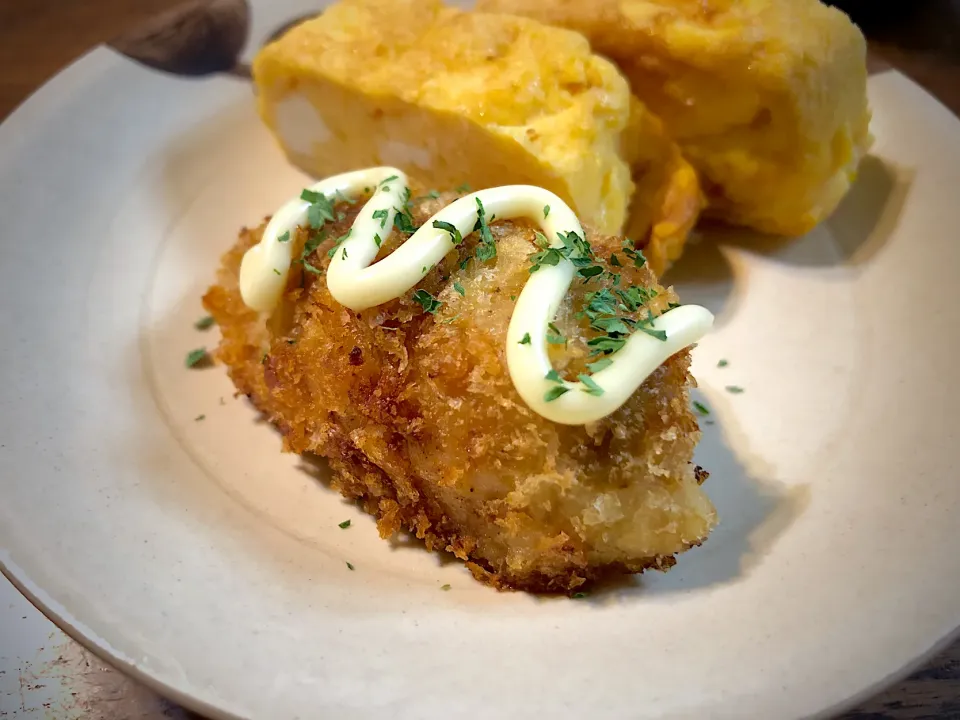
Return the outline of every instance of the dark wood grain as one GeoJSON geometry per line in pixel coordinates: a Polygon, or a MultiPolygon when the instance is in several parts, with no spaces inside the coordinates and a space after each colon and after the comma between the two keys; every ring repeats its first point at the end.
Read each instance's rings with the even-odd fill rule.
{"type": "MultiPolygon", "coordinates": [[[[67,64],[97,44],[112,41],[152,18],[181,4],[173,0],[0,0],[0,111],[0,120],[13,111],[28,95],[67,64]]],[[[850,13],[870,38],[874,68],[890,64],[914,78],[960,116],[960,0],[839,0],[835,3],[850,13]]],[[[917,720],[939,718],[960,718],[960,643],[956,643],[910,677],[842,716],[843,720],[917,720]]]]}
{"type": "Polygon", "coordinates": [[[0,69],[0,118],[4,118],[31,93],[66,65],[96,45],[110,40],[139,25],[152,16],[174,6],[173,0],[0,0],[0,69]]]}

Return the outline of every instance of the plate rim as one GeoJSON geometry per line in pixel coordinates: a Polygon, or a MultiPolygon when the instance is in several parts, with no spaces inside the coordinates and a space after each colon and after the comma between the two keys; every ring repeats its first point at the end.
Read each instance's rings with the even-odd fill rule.
{"type": "Polygon", "coordinates": [[[95,633],[80,631],[80,624],[63,607],[63,612],[55,611],[53,602],[41,599],[42,592],[38,586],[36,592],[30,589],[34,584],[23,569],[5,561],[5,553],[0,553],[0,574],[45,617],[51,621],[72,640],[126,676],[144,685],[165,699],[172,701],[191,711],[211,720],[249,720],[243,716],[238,715],[200,699],[186,690],[165,681],[144,670],[133,661],[124,657],[95,633]],[[10,568],[17,567],[19,574],[10,568]]]}

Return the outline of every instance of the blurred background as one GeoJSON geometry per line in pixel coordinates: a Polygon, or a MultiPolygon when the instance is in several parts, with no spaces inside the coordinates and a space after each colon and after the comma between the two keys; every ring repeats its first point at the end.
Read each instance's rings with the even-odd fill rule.
{"type": "MultiPolygon", "coordinates": [[[[6,116],[36,88],[64,66],[96,44],[114,40],[157,14],[182,5],[223,5],[244,0],[0,0],[0,119],[6,116]]],[[[904,71],[960,114],[960,0],[833,0],[833,4],[851,15],[871,41],[873,68],[878,70],[885,63],[904,71]]]]}

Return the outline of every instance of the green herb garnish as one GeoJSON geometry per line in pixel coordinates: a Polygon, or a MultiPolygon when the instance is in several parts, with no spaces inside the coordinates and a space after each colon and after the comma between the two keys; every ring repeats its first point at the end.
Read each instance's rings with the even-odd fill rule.
{"type": "Polygon", "coordinates": [[[593,265],[578,269],[578,274],[586,279],[597,276],[603,273],[603,268],[598,265],[593,265]]]}
{"type": "Polygon", "coordinates": [[[273,271],[275,275],[281,276],[281,272],[277,268],[273,268],[273,271]]]}
{"type": "Polygon", "coordinates": [[[609,366],[614,362],[608,358],[602,358],[592,363],[587,363],[586,367],[592,372],[590,373],[596,373],[609,366]]]}
{"type": "Polygon", "coordinates": [[[532,266],[529,271],[532,273],[537,271],[544,265],[557,265],[562,257],[567,259],[580,269],[580,273],[586,277],[597,275],[603,272],[602,268],[598,266],[586,267],[592,265],[592,251],[589,244],[574,231],[566,233],[558,232],[558,237],[563,243],[562,247],[552,247],[542,234],[537,233],[537,245],[544,248],[541,252],[531,255],[532,266]]]}
{"type": "Polygon", "coordinates": [[[215,324],[215,319],[211,315],[207,315],[197,320],[194,324],[195,329],[200,330],[207,330],[215,324]]]}
{"type": "Polygon", "coordinates": [[[730,385],[725,387],[727,391],[733,394],[740,394],[744,392],[744,390],[741,386],[730,385]]]}
{"type": "Polygon", "coordinates": [[[185,363],[186,367],[191,368],[207,364],[209,361],[209,356],[205,348],[201,347],[191,351],[186,356],[185,363]]]}
{"type": "Polygon", "coordinates": [[[559,385],[549,389],[544,396],[544,400],[547,402],[551,402],[570,391],[565,385],[559,385]]]}
{"type": "Polygon", "coordinates": [[[561,232],[557,234],[566,249],[566,256],[576,266],[581,267],[590,264],[593,253],[591,246],[585,239],[572,230],[565,234],[561,232]]]}
{"type": "Polygon", "coordinates": [[[285,231],[284,233],[278,236],[278,242],[283,243],[287,243],[290,239],[290,233],[289,231],[285,231]]]}
{"type": "Polygon", "coordinates": [[[626,335],[630,333],[630,327],[621,319],[617,317],[597,317],[591,321],[590,325],[592,328],[611,335],[621,334],[626,335]]]}
{"type": "Polygon", "coordinates": [[[709,409],[703,404],[697,401],[693,401],[693,405],[698,413],[705,416],[710,414],[709,409]]]}
{"type": "Polygon", "coordinates": [[[476,256],[479,261],[485,262],[496,257],[497,253],[496,247],[489,224],[486,218],[485,209],[479,197],[475,198],[477,206],[477,220],[473,230],[480,232],[480,241],[477,247],[476,256]]]}
{"type": "Polygon", "coordinates": [[[463,183],[455,188],[455,192],[462,194],[463,193],[468,193],[471,189],[469,184],[463,183]]]}
{"type": "Polygon", "coordinates": [[[447,591],[451,590],[451,585],[449,584],[443,584],[440,589],[443,591],[447,591]]]}
{"type": "Polygon", "coordinates": [[[435,220],[432,224],[433,227],[448,232],[451,240],[451,241],[455,247],[459,245],[464,241],[461,234],[457,227],[450,223],[443,221],[435,220]]]}
{"type": "Polygon", "coordinates": [[[455,291],[462,296],[465,296],[465,290],[461,284],[456,280],[453,285],[455,291]]]}
{"type": "Polygon", "coordinates": [[[645,288],[636,286],[632,286],[626,289],[618,289],[614,291],[617,297],[621,300],[628,311],[634,312],[650,300],[650,296],[649,291],[645,288]]]}
{"type": "Polygon", "coordinates": [[[533,263],[529,270],[531,274],[538,271],[543,265],[554,266],[558,265],[563,255],[560,249],[551,247],[533,255],[531,259],[533,263]]]}
{"type": "Polygon", "coordinates": [[[621,262],[616,254],[611,254],[610,258],[610,262],[611,266],[618,267],[623,267],[621,262]]]}
{"type": "Polygon", "coordinates": [[[303,260],[313,253],[326,238],[327,234],[326,231],[322,231],[308,238],[303,247],[299,260],[303,260]]]}
{"type": "Polygon", "coordinates": [[[379,219],[381,222],[381,228],[385,228],[386,223],[389,213],[388,209],[381,209],[373,212],[372,217],[374,220],[379,219]]]}
{"type": "Polygon", "coordinates": [[[578,375],[578,379],[586,388],[582,391],[591,395],[598,396],[603,395],[604,391],[589,375],[583,374],[578,375]]]}
{"type": "Polygon", "coordinates": [[[307,218],[308,224],[315,229],[321,229],[327,221],[334,221],[335,218],[333,205],[328,197],[322,193],[308,189],[304,189],[301,194],[301,199],[309,203],[307,218]]]}
{"type": "Polygon", "coordinates": [[[582,599],[588,597],[588,594],[584,592],[576,592],[578,593],[574,593],[571,597],[574,599],[582,599]]]}
{"type": "Polygon", "coordinates": [[[592,320],[601,315],[614,315],[617,310],[617,299],[610,290],[604,288],[598,291],[586,294],[585,298],[588,304],[584,311],[587,317],[592,320]]]}
{"type": "Polygon", "coordinates": [[[518,343],[519,344],[523,345],[530,344],[531,342],[531,338],[529,333],[525,333],[523,337],[518,343]]]}
{"type": "Polygon", "coordinates": [[[395,175],[391,175],[378,183],[382,186],[389,182],[399,179],[399,176],[395,175]]]}
{"type": "Polygon", "coordinates": [[[636,249],[629,245],[626,244],[622,246],[622,251],[625,255],[633,260],[636,267],[639,268],[643,267],[646,263],[646,259],[642,251],[636,249]]]}
{"type": "Polygon", "coordinates": [[[350,527],[351,525],[351,520],[349,519],[338,524],[338,527],[342,529],[346,529],[350,527]]]}
{"type": "Polygon", "coordinates": [[[347,568],[352,571],[356,570],[355,569],[354,565],[348,561],[346,563],[347,568]]]}
{"type": "Polygon", "coordinates": [[[559,374],[554,368],[551,368],[545,376],[545,379],[558,383],[562,383],[563,381],[562,377],[559,374]]]}
{"type": "MultiPolygon", "coordinates": [[[[336,239],[333,245],[330,249],[327,254],[329,258],[333,258],[337,250],[346,239],[349,238],[352,232],[352,227],[345,233],[336,239]]],[[[347,248],[344,248],[344,253],[343,257],[345,258],[346,256],[345,252],[347,248]]]]}
{"type": "Polygon", "coordinates": [[[421,289],[417,289],[411,298],[416,302],[421,305],[424,311],[434,315],[443,303],[428,292],[421,289]]]}
{"type": "Polygon", "coordinates": [[[543,209],[544,220],[545,219],[549,216],[550,211],[550,207],[549,205],[545,205],[543,209]]]}
{"type": "Polygon", "coordinates": [[[413,218],[411,214],[405,210],[395,209],[394,227],[401,232],[409,234],[415,232],[417,229],[413,222],[413,218]]]}
{"type": "Polygon", "coordinates": [[[301,261],[304,270],[317,275],[322,275],[322,270],[316,267],[310,263],[304,260],[305,261],[301,261]]]}
{"type": "Polygon", "coordinates": [[[201,414],[197,416],[194,419],[195,422],[203,421],[206,417],[205,414],[201,414]]]}
{"type": "Polygon", "coordinates": [[[626,342],[626,338],[618,337],[600,336],[587,341],[587,345],[592,348],[591,355],[606,354],[610,354],[619,350],[623,347],[626,342]]]}
{"type": "Polygon", "coordinates": [[[661,341],[665,342],[667,339],[667,335],[665,331],[659,330],[642,325],[638,325],[638,329],[647,334],[661,341]]]}
{"type": "Polygon", "coordinates": [[[727,367],[729,363],[726,359],[720,359],[717,364],[717,367],[720,368],[727,367]]]}

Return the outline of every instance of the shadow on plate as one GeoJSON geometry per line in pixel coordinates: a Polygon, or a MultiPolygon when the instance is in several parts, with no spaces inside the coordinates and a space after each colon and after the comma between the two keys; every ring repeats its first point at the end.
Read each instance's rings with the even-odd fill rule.
{"type": "MultiPolygon", "coordinates": [[[[763,472],[762,461],[732,448],[746,448],[746,443],[732,422],[723,420],[720,410],[713,402],[711,418],[700,421],[703,434],[694,459],[711,473],[703,487],[716,506],[719,523],[703,545],[678,555],[676,566],[666,573],[650,571],[643,574],[616,578],[593,589],[585,601],[601,605],[653,597],[688,594],[739,581],[746,577],[794,521],[803,513],[809,502],[810,488],[805,485],[791,487],[769,479],[773,472],[763,472]]],[[[698,391],[694,391],[693,399],[705,401],[698,391]]]]}
{"type": "Polygon", "coordinates": [[[738,252],[749,253],[801,268],[844,268],[854,270],[869,262],[886,244],[895,230],[912,182],[912,172],[892,166],[871,154],[863,159],[857,181],[831,217],[805,235],[794,238],[762,234],[748,229],[705,223],[697,230],[683,256],[664,276],[664,281],[675,286],[684,302],[704,305],[718,316],[718,325],[735,310],[739,293],[747,290],[735,281],[737,270],[732,256],[738,252]]]}
{"type": "Polygon", "coordinates": [[[827,267],[841,265],[855,268],[867,262],[881,250],[894,231],[912,182],[912,175],[885,162],[876,156],[868,155],[860,164],[857,181],[832,215],[809,233],[798,238],[767,235],[731,228],[717,228],[713,234],[721,243],[773,258],[781,262],[802,267],[827,267]]]}

